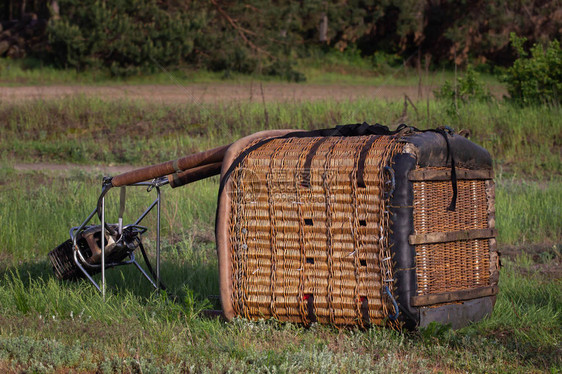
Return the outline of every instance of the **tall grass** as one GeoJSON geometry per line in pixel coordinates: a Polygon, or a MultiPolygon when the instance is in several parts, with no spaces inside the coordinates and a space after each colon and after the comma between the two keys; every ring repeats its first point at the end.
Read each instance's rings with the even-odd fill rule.
{"type": "MultiPolygon", "coordinates": [[[[2,256],[8,256],[16,261],[42,256],[68,237],[68,229],[73,226],[79,226],[82,222],[95,207],[101,187],[101,177],[95,178],[87,175],[64,178],[37,173],[19,174],[4,172],[9,182],[1,186],[0,203],[0,226],[2,230],[0,245],[2,256]]],[[[216,178],[200,182],[197,186],[192,185],[172,190],[167,188],[163,192],[162,222],[162,234],[164,238],[173,235],[187,243],[193,242],[192,236],[204,233],[207,237],[213,226],[218,186],[216,178]],[[188,232],[187,228],[198,228],[188,232]]],[[[143,187],[128,187],[124,222],[133,222],[156,197],[155,193],[148,195],[143,187]]],[[[119,199],[119,194],[117,190],[108,192],[106,205],[108,209],[108,221],[116,222],[119,199]]],[[[153,228],[155,223],[155,214],[149,214],[142,223],[153,228]]],[[[99,223],[96,217],[91,223],[99,223]]]]}
{"type": "Polygon", "coordinates": [[[433,101],[428,103],[418,102],[415,111],[410,105],[405,119],[403,103],[363,99],[346,102],[326,101],[271,103],[244,102],[209,104],[158,104],[129,100],[108,101],[98,98],[79,96],[59,100],[16,103],[0,103],[0,153],[4,160],[69,162],[82,163],[116,163],[149,164],[163,161],[220,144],[228,144],[242,136],[265,129],[280,128],[312,129],[332,127],[340,124],[361,122],[380,123],[393,127],[402,122],[424,129],[447,125],[457,129],[468,128],[472,133],[472,139],[490,151],[496,163],[496,172],[501,175],[538,178],[562,175],[561,147],[558,140],[562,137],[562,127],[559,120],[561,113],[560,108],[548,106],[521,108],[499,103],[475,103],[460,107],[458,116],[448,115],[447,104],[433,101]],[[268,114],[266,123],[264,111],[268,114]]]}
{"type": "MultiPolygon", "coordinates": [[[[503,270],[496,308],[489,319],[456,331],[443,327],[412,333],[400,333],[387,329],[375,328],[365,331],[355,329],[339,330],[324,326],[315,325],[307,329],[295,325],[239,320],[226,324],[218,320],[207,320],[199,317],[198,312],[206,303],[195,298],[187,286],[182,297],[171,299],[164,294],[142,297],[130,291],[112,289],[105,303],[88,283],[71,284],[61,283],[44,274],[21,274],[14,271],[4,274],[0,283],[0,361],[6,361],[20,370],[35,368],[42,364],[51,370],[126,371],[151,370],[176,370],[203,372],[257,372],[270,371],[295,372],[424,372],[431,371],[514,372],[557,371],[562,364],[558,345],[562,335],[562,297],[560,281],[525,276],[518,270],[522,263],[508,261],[503,270]]],[[[165,274],[169,276],[172,271],[168,267],[165,274]]]]}
{"type": "Polygon", "coordinates": [[[503,180],[499,179],[496,195],[496,204],[498,236],[499,243],[504,244],[540,243],[544,242],[557,243],[562,243],[562,184],[558,182],[532,182],[516,180],[503,180]]]}
{"type": "MultiPolygon", "coordinates": [[[[0,187],[0,226],[2,230],[0,245],[2,256],[16,262],[43,255],[68,238],[68,231],[70,227],[79,225],[95,207],[101,186],[101,177],[81,173],[68,177],[50,175],[46,173],[17,173],[10,168],[0,169],[0,177],[9,181],[0,187]]],[[[558,243],[562,241],[562,188],[559,182],[516,182],[499,178],[496,196],[496,217],[500,245],[530,243],[558,243]]],[[[212,242],[218,186],[218,177],[176,189],[163,188],[162,225],[162,237],[171,245],[179,241],[187,245],[182,251],[193,251],[193,246],[202,240],[212,242]]],[[[143,188],[129,186],[125,222],[134,221],[151,202],[156,194],[147,194],[143,188]]],[[[107,197],[108,221],[116,222],[119,197],[118,190],[109,192],[107,197]]],[[[143,223],[154,228],[155,215],[151,213],[143,223]]],[[[93,223],[100,222],[94,217],[93,223]]]]}

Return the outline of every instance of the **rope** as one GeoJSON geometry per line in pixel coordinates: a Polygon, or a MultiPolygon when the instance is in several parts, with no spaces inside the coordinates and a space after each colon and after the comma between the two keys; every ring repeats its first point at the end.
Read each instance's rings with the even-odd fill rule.
{"type": "Polygon", "coordinates": [[[395,314],[393,315],[389,315],[389,319],[394,321],[395,320],[398,318],[399,314],[399,308],[397,303],[395,299],[390,291],[389,287],[385,285],[384,288],[384,290],[391,300],[392,303],[395,311],[395,314]]]}

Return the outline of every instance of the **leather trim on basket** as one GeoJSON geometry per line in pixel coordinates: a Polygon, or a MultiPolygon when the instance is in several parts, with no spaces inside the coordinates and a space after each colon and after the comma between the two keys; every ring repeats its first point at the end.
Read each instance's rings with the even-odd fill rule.
{"type": "Polygon", "coordinates": [[[440,243],[463,240],[479,239],[486,238],[492,238],[497,236],[497,230],[495,229],[485,228],[487,229],[477,229],[456,231],[442,232],[431,233],[412,235],[409,236],[409,243],[412,245],[440,243]]]}
{"type": "MultiPolygon", "coordinates": [[[[436,181],[451,180],[451,169],[441,169],[421,168],[410,171],[407,178],[412,181],[436,181]]],[[[493,170],[475,170],[456,168],[456,175],[457,179],[467,179],[471,180],[478,179],[493,179],[494,175],[493,170]]]]}
{"type": "Polygon", "coordinates": [[[395,156],[392,161],[392,165],[395,175],[395,188],[389,205],[391,214],[390,239],[390,246],[394,263],[395,288],[393,292],[400,309],[400,320],[404,322],[407,328],[414,328],[419,322],[419,313],[417,309],[412,307],[410,303],[411,297],[417,294],[417,283],[415,257],[415,249],[407,240],[408,236],[414,233],[413,210],[413,191],[412,182],[407,179],[408,172],[416,167],[416,158],[412,154],[404,153],[395,156]]]}
{"type": "MultiPolygon", "coordinates": [[[[447,146],[444,137],[438,133],[432,132],[423,132],[410,135],[406,141],[412,145],[410,153],[413,153],[417,160],[417,168],[432,167],[445,167],[451,165],[450,158],[447,157],[447,146]]],[[[462,136],[452,134],[449,138],[450,146],[454,151],[456,166],[459,170],[461,168],[472,169],[492,169],[492,160],[488,151],[462,136]]]]}
{"type": "Polygon", "coordinates": [[[473,289],[463,290],[444,293],[413,296],[411,299],[411,305],[417,307],[421,306],[432,305],[449,302],[469,300],[489,296],[496,295],[498,291],[498,286],[496,285],[473,289]]]}

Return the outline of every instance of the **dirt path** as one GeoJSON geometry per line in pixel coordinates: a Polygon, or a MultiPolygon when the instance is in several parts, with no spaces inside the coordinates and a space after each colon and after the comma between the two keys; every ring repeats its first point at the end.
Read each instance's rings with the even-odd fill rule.
{"type": "MultiPolygon", "coordinates": [[[[418,86],[389,86],[343,85],[336,84],[324,85],[281,83],[263,83],[263,96],[260,84],[252,83],[235,84],[231,83],[208,83],[210,84],[172,85],[118,85],[106,86],[64,85],[0,87],[0,102],[12,103],[27,100],[52,99],[83,95],[102,98],[108,100],[122,99],[143,100],[152,102],[173,103],[207,103],[237,101],[256,102],[266,101],[291,102],[297,102],[330,99],[341,101],[352,100],[363,98],[390,100],[403,99],[405,94],[412,100],[426,99],[428,95],[432,96],[432,92],[435,87],[422,87],[421,94],[418,86]]],[[[134,169],[134,166],[98,166],[71,164],[37,163],[15,163],[14,169],[22,171],[44,171],[66,173],[72,170],[90,172],[100,172],[110,175],[114,175],[134,169]]],[[[502,87],[492,87],[493,94],[500,95],[506,92],[502,87]]]]}
{"type": "MultiPolygon", "coordinates": [[[[252,84],[212,83],[210,84],[195,84],[182,86],[170,85],[126,85],[104,86],[82,86],[62,85],[7,87],[0,87],[0,101],[9,102],[37,99],[51,99],[79,95],[96,96],[108,99],[128,99],[175,103],[190,102],[199,102],[210,103],[220,101],[262,101],[261,89],[259,84],[252,84]]],[[[307,101],[323,99],[346,100],[352,100],[360,98],[397,99],[403,98],[406,93],[414,101],[419,98],[418,86],[369,86],[347,85],[321,85],[278,83],[265,83],[263,87],[263,98],[267,101],[307,101]]],[[[423,96],[433,91],[433,87],[423,87],[423,96]]]]}
{"type": "Polygon", "coordinates": [[[18,171],[41,171],[65,174],[73,171],[77,172],[98,173],[102,173],[105,175],[117,175],[140,167],[137,166],[125,165],[114,166],[96,165],[65,164],[45,163],[16,163],[11,166],[18,171]]]}

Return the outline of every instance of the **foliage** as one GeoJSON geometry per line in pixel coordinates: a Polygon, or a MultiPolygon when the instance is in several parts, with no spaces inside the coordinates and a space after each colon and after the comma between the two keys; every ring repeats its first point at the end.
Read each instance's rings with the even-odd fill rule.
{"type": "Polygon", "coordinates": [[[59,66],[80,69],[105,67],[115,76],[126,76],[154,70],[161,66],[177,66],[192,52],[195,35],[205,21],[204,17],[186,13],[167,11],[159,6],[156,0],[129,1],[123,0],[109,2],[94,0],[83,1],[61,0],[60,5],[62,11],[59,19],[51,19],[48,28],[51,56],[59,66]]]}
{"type": "MultiPolygon", "coordinates": [[[[155,102],[103,99],[78,95],[74,97],[51,100],[4,102],[0,104],[0,153],[6,162],[69,162],[85,164],[109,164],[114,163],[144,165],[154,164],[220,145],[230,143],[235,139],[261,130],[275,128],[325,128],[340,124],[367,121],[393,125],[404,115],[403,103],[368,98],[351,101],[326,100],[283,102],[242,101],[235,103],[155,102]],[[268,113],[268,125],[265,121],[264,108],[268,113]],[[112,141],[107,141],[107,134],[111,134],[112,141]]],[[[413,112],[411,108],[406,122],[421,128],[433,128],[438,124],[447,124],[456,129],[470,128],[473,140],[489,150],[496,164],[496,170],[508,177],[515,175],[536,179],[547,176],[561,177],[562,173],[561,144],[560,108],[544,106],[517,108],[502,102],[490,102],[470,101],[451,113],[451,100],[429,101],[427,111],[413,112]]],[[[268,91],[276,87],[263,85],[264,90],[268,91]]]]}
{"type": "Polygon", "coordinates": [[[470,66],[468,66],[464,76],[458,76],[456,82],[445,81],[443,85],[438,90],[434,91],[434,95],[438,99],[444,100],[448,106],[447,110],[449,115],[453,116],[458,113],[459,106],[471,102],[490,102],[493,98],[489,90],[479,78],[479,74],[470,66]]]}
{"type": "MultiPolygon", "coordinates": [[[[433,64],[475,62],[509,66],[515,57],[509,46],[509,33],[514,32],[540,42],[559,39],[562,22],[558,16],[556,2],[525,0],[524,5],[504,0],[423,2],[412,0],[281,1],[272,3],[263,0],[233,1],[119,0],[110,2],[97,0],[59,0],[60,18],[49,20],[47,55],[34,51],[45,62],[54,61],[58,66],[82,69],[102,67],[115,75],[124,76],[181,65],[223,72],[228,76],[233,72],[280,76],[287,80],[301,81],[304,77],[296,71],[293,62],[296,57],[306,56],[310,50],[320,49],[328,54],[334,51],[358,51],[360,56],[373,61],[374,69],[384,73],[387,65],[393,65],[395,55],[413,65],[421,63],[420,59],[430,56],[433,64]]],[[[45,3],[27,1],[27,10],[45,15],[45,3]]],[[[20,9],[0,5],[0,14],[12,17],[20,9]]],[[[10,0],[21,5],[24,1],[10,0]]]]}
{"type": "Polygon", "coordinates": [[[398,54],[392,54],[386,53],[382,51],[376,51],[371,57],[372,62],[374,69],[378,72],[382,74],[390,74],[394,73],[399,66],[403,64],[402,60],[398,54]]]}
{"type": "Polygon", "coordinates": [[[196,53],[194,57],[196,63],[215,71],[250,73],[281,76],[290,81],[299,81],[303,79],[293,68],[291,61],[295,46],[303,42],[294,30],[299,26],[298,5],[292,2],[281,2],[274,5],[266,4],[262,1],[255,0],[242,3],[234,1],[221,2],[213,0],[206,6],[201,5],[209,20],[203,32],[199,33],[195,41],[196,53]]]}
{"type": "Polygon", "coordinates": [[[479,74],[470,66],[468,66],[464,76],[458,76],[456,83],[451,83],[450,81],[446,81],[438,90],[434,92],[436,98],[452,101],[460,101],[463,103],[467,103],[472,101],[487,102],[491,100],[492,96],[488,88],[479,79],[479,74]]]}
{"type": "Polygon", "coordinates": [[[558,40],[554,40],[550,42],[545,50],[541,44],[534,44],[530,51],[530,55],[525,51],[524,46],[527,39],[511,33],[511,42],[519,57],[514,63],[506,72],[502,79],[508,84],[508,91],[513,101],[523,105],[547,103],[552,104],[560,104],[562,101],[562,49],[558,40]]]}
{"type": "Polygon", "coordinates": [[[433,58],[451,61],[458,64],[470,60],[482,63],[488,62],[493,65],[510,66],[515,57],[509,47],[510,37],[511,32],[526,36],[537,42],[545,42],[561,38],[562,19],[559,14],[560,3],[556,1],[532,0],[513,1],[505,0],[477,0],[467,1],[445,0],[436,5],[431,6],[426,18],[428,25],[424,31],[426,38],[422,44],[433,50],[433,58]]]}

